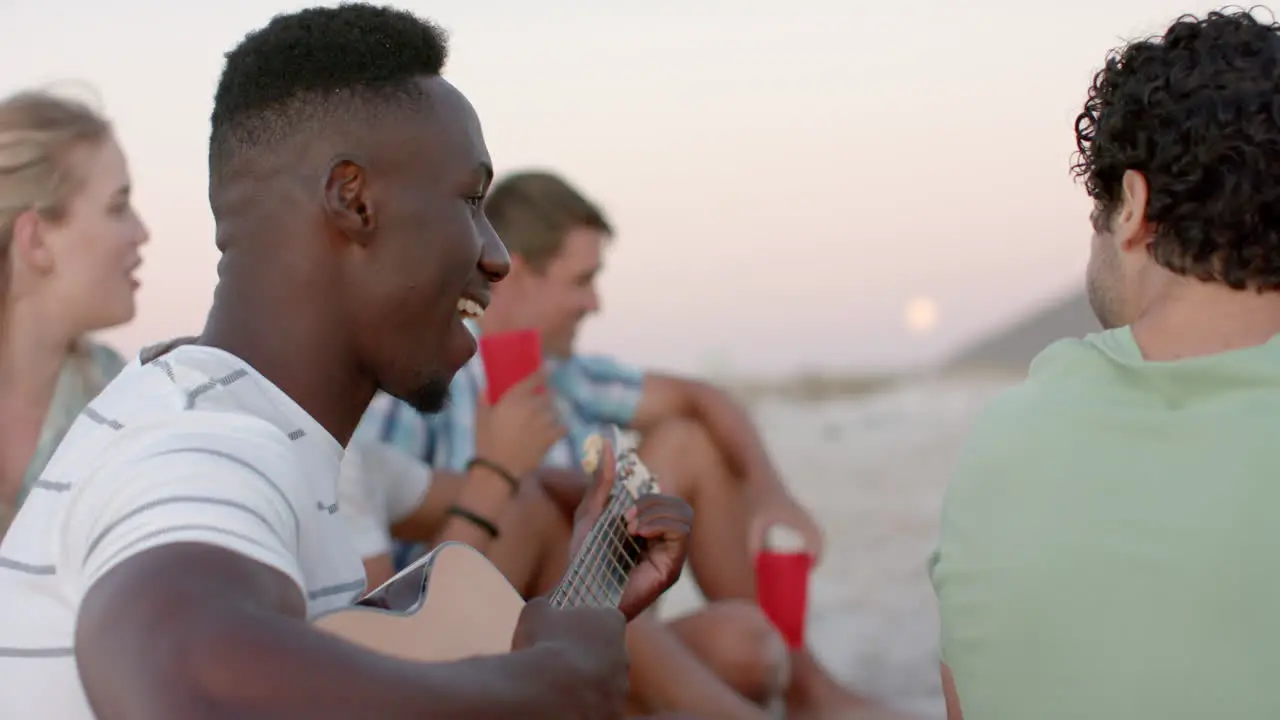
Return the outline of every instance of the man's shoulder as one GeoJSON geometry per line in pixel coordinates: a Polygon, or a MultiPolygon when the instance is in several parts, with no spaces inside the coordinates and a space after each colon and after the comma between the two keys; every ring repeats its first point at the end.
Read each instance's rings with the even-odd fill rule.
{"type": "Polygon", "coordinates": [[[1011,431],[1037,417],[1041,417],[1049,407],[1059,403],[1083,400],[1080,391],[1098,389],[1104,382],[1105,368],[1113,367],[1105,347],[1110,340],[1105,332],[1080,338],[1066,338],[1053,342],[1035,356],[1029,366],[1026,378],[994,395],[978,415],[975,424],[976,430],[991,425],[997,426],[1001,432],[1011,431]]]}
{"type": "Polygon", "coordinates": [[[211,390],[236,381],[243,369],[218,359],[191,362],[198,356],[177,354],[144,364],[131,363],[83,410],[51,459],[45,474],[72,477],[85,476],[85,469],[129,458],[138,459],[152,455],[189,450],[225,453],[233,447],[244,453],[248,447],[271,453],[271,448],[287,448],[290,444],[289,434],[277,423],[250,407],[227,401],[200,402],[211,390]]]}
{"type": "Polygon", "coordinates": [[[1115,402],[1123,374],[1118,372],[1113,353],[1105,345],[1109,340],[1101,334],[1078,339],[1064,339],[1050,345],[1036,357],[1025,379],[996,393],[973,418],[948,485],[946,507],[951,507],[969,500],[988,507],[994,498],[1004,497],[1011,487],[1021,487],[1046,473],[1045,465],[1072,458],[1079,447],[1092,447],[1095,427],[1088,419],[1103,416],[1115,402]]]}
{"type": "Polygon", "coordinates": [[[1141,363],[1141,354],[1132,338],[1129,328],[1123,327],[1089,334],[1082,337],[1062,338],[1050,344],[1034,357],[1029,366],[1028,379],[1032,381],[1052,381],[1074,376],[1089,375],[1096,371],[1115,367],[1117,363],[1141,363]]]}
{"type": "Polygon", "coordinates": [[[1045,424],[1055,424],[1071,413],[1070,406],[1091,402],[1097,380],[1092,373],[1080,367],[1093,362],[1088,356],[1096,354],[1083,340],[1064,340],[1050,346],[1037,357],[1027,377],[995,393],[976,415],[970,427],[966,448],[996,448],[1006,452],[1021,445],[1022,440],[1038,433],[1045,424]]]}
{"type": "Polygon", "coordinates": [[[192,462],[203,456],[212,462],[245,462],[267,455],[292,457],[291,440],[281,429],[268,421],[250,414],[173,408],[167,412],[159,411],[142,416],[115,414],[108,402],[99,409],[90,406],[61,444],[47,468],[46,475],[55,478],[89,476],[94,468],[117,467],[172,453],[190,453],[192,462]]]}

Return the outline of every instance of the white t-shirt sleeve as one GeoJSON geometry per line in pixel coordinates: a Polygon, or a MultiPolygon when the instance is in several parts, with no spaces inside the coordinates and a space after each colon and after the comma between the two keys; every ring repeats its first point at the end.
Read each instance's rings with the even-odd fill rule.
{"type": "Polygon", "coordinates": [[[352,540],[361,557],[366,559],[389,553],[392,548],[391,525],[409,516],[422,505],[430,484],[431,470],[429,466],[394,448],[376,441],[356,440],[349,445],[343,460],[339,478],[339,514],[350,531],[352,540]]]}
{"type": "Polygon", "coordinates": [[[306,591],[298,561],[300,525],[298,509],[310,496],[284,434],[264,421],[230,414],[190,412],[162,427],[130,429],[116,444],[107,460],[77,483],[64,517],[58,571],[77,600],[99,579],[118,564],[145,551],[169,544],[197,543],[226,549],[280,571],[306,591]]]}

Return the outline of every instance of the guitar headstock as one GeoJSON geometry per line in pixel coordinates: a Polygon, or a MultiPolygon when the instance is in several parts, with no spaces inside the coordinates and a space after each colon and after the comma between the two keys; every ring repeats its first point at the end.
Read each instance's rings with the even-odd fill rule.
{"type": "MultiPolygon", "coordinates": [[[[661,492],[656,478],[648,469],[639,458],[634,436],[622,433],[617,427],[611,427],[610,433],[615,456],[617,477],[616,488],[627,493],[634,499],[646,495],[661,492]]],[[[584,443],[583,469],[592,474],[598,465],[603,451],[604,438],[599,434],[591,434],[584,443]]]]}

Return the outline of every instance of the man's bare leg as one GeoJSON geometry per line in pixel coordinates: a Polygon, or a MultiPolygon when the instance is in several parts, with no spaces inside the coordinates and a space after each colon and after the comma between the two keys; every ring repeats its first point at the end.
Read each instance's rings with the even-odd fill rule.
{"type": "MultiPolygon", "coordinates": [[[[703,426],[693,421],[681,419],[664,423],[643,438],[640,449],[642,459],[658,478],[663,491],[681,496],[695,508],[695,519],[689,556],[690,565],[700,589],[710,602],[733,600],[756,603],[754,564],[747,547],[748,524],[742,481],[732,475],[717,448],[703,426]]],[[[858,717],[882,712],[875,703],[845,688],[826,671],[807,647],[792,653],[790,665],[791,682],[787,692],[788,718],[858,717]]],[[[684,620],[684,630],[713,644],[717,639],[710,630],[696,627],[701,622],[715,627],[712,622],[696,614],[684,620]]]]}
{"type": "Polygon", "coordinates": [[[667,625],[679,640],[713,670],[721,678],[747,699],[760,706],[765,706],[781,696],[790,684],[790,663],[788,650],[781,636],[754,604],[732,600],[713,603],[701,611],[672,621],[667,625]]]}
{"type": "MultiPolygon", "coordinates": [[[[633,686],[647,697],[633,697],[632,714],[637,715],[674,707],[729,719],[764,720],[765,716],[756,703],[775,694],[785,685],[787,656],[779,635],[752,603],[713,603],[700,613],[666,625],[648,616],[634,620],[627,637],[633,656],[633,686]],[[722,636],[719,642],[712,641],[712,633],[722,636]]],[[[558,582],[566,567],[571,528],[567,514],[536,482],[527,482],[497,520],[500,534],[485,554],[525,597],[546,593],[558,582]]]]}

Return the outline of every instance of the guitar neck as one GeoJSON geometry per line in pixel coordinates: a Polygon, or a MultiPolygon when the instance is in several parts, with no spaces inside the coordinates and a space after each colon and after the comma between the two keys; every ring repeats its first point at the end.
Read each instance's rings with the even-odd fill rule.
{"type": "MultiPolygon", "coordinates": [[[[638,497],[659,491],[656,480],[640,460],[633,444],[620,442],[616,459],[617,479],[608,505],[574,557],[564,578],[551,597],[551,602],[558,607],[592,606],[603,607],[617,607],[630,574],[640,561],[644,548],[643,540],[630,536],[623,514],[634,505],[638,497]]],[[[615,430],[615,438],[621,439],[615,430]]]]}
{"type": "Polygon", "coordinates": [[[642,541],[629,535],[622,514],[632,503],[623,501],[625,492],[612,501],[604,514],[591,531],[571,563],[567,573],[551,596],[553,606],[566,608],[580,606],[617,607],[630,574],[639,562],[643,551],[642,541]]]}

